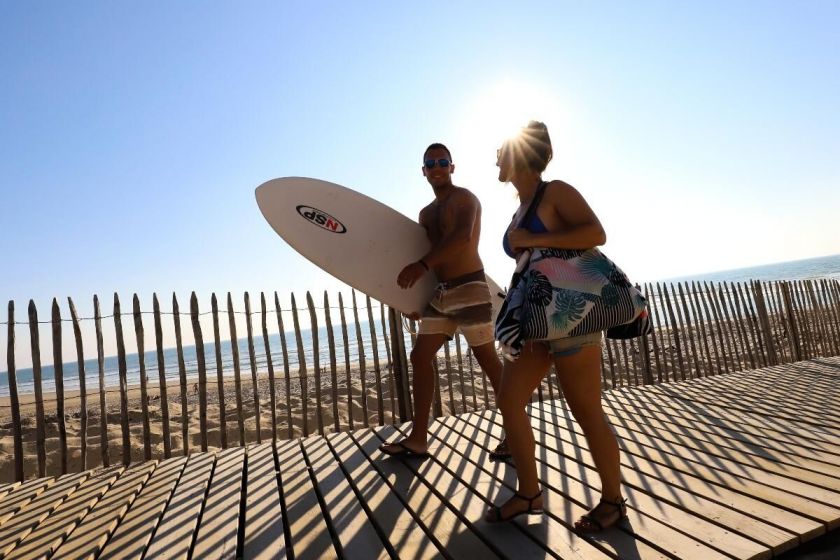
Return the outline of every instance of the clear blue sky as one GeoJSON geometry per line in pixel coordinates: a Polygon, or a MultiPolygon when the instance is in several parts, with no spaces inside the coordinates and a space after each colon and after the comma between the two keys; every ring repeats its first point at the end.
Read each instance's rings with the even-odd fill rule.
{"type": "Polygon", "coordinates": [[[581,2],[520,0],[516,2],[4,2],[0,4],[0,179],[2,210],[0,302],[16,301],[20,321],[32,297],[45,318],[51,298],[72,296],[85,315],[95,293],[109,305],[116,290],[126,307],[135,291],[149,309],[152,291],[167,299],[176,291],[184,304],[193,289],[207,302],[209,293],[278,291],[282,294],[339,289],[336,283],[285,245],[263,220],[253,198],[254,187],[273,177],[304,174],[358,189],[413,217],[432,195],[419,170],[423,148],[433,140],[448,143],[457,164],[456,183],[473,189],[485,207],[482,252],[488,271],[504,285],[512,268],[498,244],[516,203],[512,187],[496,182],[495,152],[505,128],[533,117],[548,123],[557,156],[545,176],[567,180],[583,193],[605,224],[609,239],[605,251],[638,282],[840,252],[840,4],[833,1],[773,2],[581,2]]]}

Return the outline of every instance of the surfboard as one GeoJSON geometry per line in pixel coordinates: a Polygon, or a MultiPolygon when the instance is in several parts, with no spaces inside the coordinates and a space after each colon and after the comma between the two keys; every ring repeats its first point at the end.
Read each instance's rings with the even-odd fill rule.
{"type": "MultiPolygon", "coordinates": [[[[285,177],[267,181],[256,188],[255,195],[260,211],[277,234],[304,257],[339,280],[381,302],[408,315],[422,312],[431,298],[438,282],[433,273],[427,274],[409,289],[401,289],[395,281],[399,273],[406,265],[422,258],[431,247],[425,229],[418,223],[392,208],[355,190],[323,180],[301,177],[285,177]]],[[[495,282],[488,278],[494,301],[494,310],[498,311],[502,301],[501,290],[495,282]]]]}

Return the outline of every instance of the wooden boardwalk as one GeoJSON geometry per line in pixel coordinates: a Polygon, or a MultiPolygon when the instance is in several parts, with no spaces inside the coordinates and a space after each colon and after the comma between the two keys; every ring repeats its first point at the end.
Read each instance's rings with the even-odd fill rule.
{"type": "Polygon", "coordinates": [[[604,394],[605,409],[620,441],[629,519],[621,526],[592,537],[578,537],[570,527],[598,497],[598,479],[581,433],[562,401],[535,402],[529,410],[537,438],[538,465],[545,490],[547,514],[496,526],[479,521],[490,501],[513,491],[516,473],[510,464],[489,462],[486,456],[501,435],[501,417],[492,411],[438,419],[432,426],[431,459],[388,460],[376,449],[383,441],[401,436],[410,426],[394,426],[224,450],[26,482],[0,487],[0,558],[9,558],[387,558],[672,558],[706,560],[717,558],[771,558],[840,525],[840,359],[821,359],[683,382],[615,390],[604,394]]]}

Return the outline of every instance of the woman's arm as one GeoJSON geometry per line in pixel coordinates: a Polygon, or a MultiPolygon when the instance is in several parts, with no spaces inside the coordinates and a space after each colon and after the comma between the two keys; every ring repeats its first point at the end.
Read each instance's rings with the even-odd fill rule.
{"type": "Polygon", "coordinates": [[[588,204],[578,191],[571,186],[561,181],[553,181],[548,185],[541,205],[548,203],[560,226],[547,224],[551,231],[545,233],[532,233],[524,229],[517,229],[509,233],[509,242],[514,250],[527,248],[540,247],[566,249],[586,249],[602,245],[606,242],[606,234],[599,220],[588,204]]]}

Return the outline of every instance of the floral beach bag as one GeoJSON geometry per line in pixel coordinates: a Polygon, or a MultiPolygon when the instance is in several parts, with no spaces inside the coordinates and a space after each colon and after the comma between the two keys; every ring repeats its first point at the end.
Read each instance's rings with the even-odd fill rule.
{"type": "Polygon", "coordinates": [[[496,321],[496,336],[507,356],[517,357],[525,340],[549,340],[578,336],[600,331],[607,331],[607,336],[613,338],[628,338],[648,334],[651,329],[646,306],[646,299],[621,270],[598,249],[574,250],[536,248],[521,255],[505,300],[496,321]]]}

